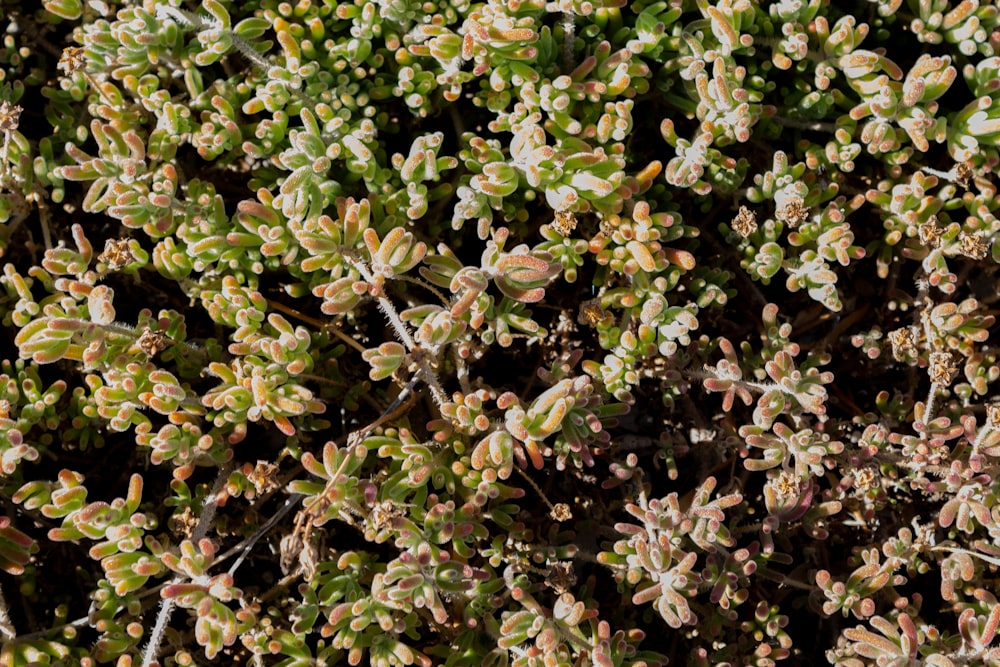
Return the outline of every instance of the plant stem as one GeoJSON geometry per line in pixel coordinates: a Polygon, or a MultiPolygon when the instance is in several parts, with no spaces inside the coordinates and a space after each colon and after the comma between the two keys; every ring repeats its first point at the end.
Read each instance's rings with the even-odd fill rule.
{"type": "MultiPolygon", "coordinates": [[[[228,463],[220,469],[210,494],[207,498],[200,514],[197,526],[191,536],[190,540],[195,543],[205,537],[214,518],[218,505],[219,498],[232,467],[232,463],[228,463]]],[[[150,634],[150,638],[143,656],[142,667],[151,667],[156,659],[162,639],[174,607],[175,603],[173,598],[164,598],[161,603],[160,610],[153,628],[150,634]]],[[[184,578],[176,577],[171,583],[180,583],[184,578]]]]}

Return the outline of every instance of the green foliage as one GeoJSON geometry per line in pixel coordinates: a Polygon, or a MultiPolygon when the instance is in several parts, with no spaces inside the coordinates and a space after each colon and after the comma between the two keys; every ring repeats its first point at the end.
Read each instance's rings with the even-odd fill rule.
{"type": "Polygon", "coordinates": [[[363,0],[347,3],[204,0],[199,3],[47,0],[39,7],[7,0],[0,11],[0,311],[0,497],[0,566],[9,576],[0,595],[0,665],[507,665],[816,664],[996,664],[1000,605],[994,595],[1000,558],[1000,407],[989,400],[1000,376],[993,336],[1000,248],[996,175],[1000,154],[1000,11],[978,0],[791,1],[363,0]]]}

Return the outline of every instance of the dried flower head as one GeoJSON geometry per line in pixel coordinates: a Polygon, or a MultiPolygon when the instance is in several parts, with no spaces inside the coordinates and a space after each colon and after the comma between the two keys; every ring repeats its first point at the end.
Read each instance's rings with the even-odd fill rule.
{"type": "Polygon", "coordinates": [[[161,332],[154,332],[147,328],[142,333],[136,343],[140,350],[149,357],[153,357],[166,348],[168,344],[168,338],[161,332]]]}
{"type": "Polygon", "coordinates": [[[577,319],[578,323],[594,327],[605,318],[606,312],[601,306],[599,297],[581,303],[577,319]]]}
{"type": "Polygon", "coordinates": [[[1000,429],[1000,401],[995,401],[986,404],[986,420],[988,425],[995,429],[1000,429]]]}
{"type": "Polygon", "coordinates": [[[853,479],[853,486],[859,493],[863,494],[877,488],[879,484],[879,472],[874,466],[867,466],[857,470],[853,479]]]}
{"type": "Polygon", "coordinates": [[[975,260],[982,260],[988,255],[989,245],[980,235],[963,233],[959,235],[960,251],[963,255],[975,260]]]}
{"type": "Polygon", "coordinates": [[[931,216],[928,221],[922,224],[918,228],[918,233],[921,244],[929,248],[935,248],[939,247],[941,237],[945,229],[938,224],[938,220],[936,216],[931,216]]]}
{"type": "Polygon", "coordinates": [[[379,533],[390,528],[395,519],[405,516],[405,512],[392,500],[384,500],[373,507],[370,512],[368,518],[368,522],[375,533],[379,533]]]}
{"type": "Polygon", "coordinates": [[[731,223],[733,230],[743,238],[747,238],[757,230],[756,214],[745,206],[741,206],[738,213],[733,219],[731,223]]]}
{"type": "Polygon", "coordinates": [[[284,536],[279,543],[279,563],[283,573],[288,574],[294,571],[301,572],[306,581],[311,581],[315,574],[319,555],[319,550],[312,540],[311,536],[304,537],[297,531],[293,531],[284,536]]]}
{"type": "Polygon", "coordinates": [[[183,511],[172,515],[168,521],[168,528],[175,534],[189,539],[198,526],[198,516],[192,511],[191,507],[185,507],[183,511]]]}
{"type": "Polygon", "coordinates": [[[553,590],[560,594],[567,592],[575,585],[577,580],[572,562],[568,561],[557,561],[550,565],[547,573],[546,582],[553,590]]]}
{"type": "Polygon", "coordinates": [[[968,163],[963,162],[956,165],[956,175],[955,180],[960,186],[967,190],[970,188],[974,174],[973,170],[968,163]]]}
{"type": "Polygon", "coordinates": [[[929,372],[931,380],[935,384],[943,386],[948,386],[954,378],[958,371],[958,361],[955,356],[948,352],[933,352],[930,356],[930,365],[929,372]]]}
{"type": "Polygon", "coordinates": [[[888,338],[892,347],[893,358],[897,361],[905,361],[910,357],[917,354],[916,336],[912,328],[907,327],[892,331],[888,334],[888,338]]]}
{"type": "Polygon", "coordinates": [[[800,480],[790,471],[786,470],[782,470],[779,475],[768,480],[764,486],[770,489],[779,499],[786,500],[793,499],[798,496],[800,489],[800,480]]]}
{"type": "Polygon", "coordinates": [[[0,104],[0,132],[6,133],[17,129],[19,124],[19,119],[22,111],[22,107],[18,105],[12,105],[7,100],[0,104]]]}
{"type": "Polygon", "coordinates": [[[98,257],[98,261],[104,263],[110,271],[117,271],[137,260],[129,247],[128,239],[123,238],[121,239],[107,239],[104,250],[98,257]]]}
{"type": "Polygon", "coordinates": [[[809,216],[809,209],[805,206],[803,201],[800,197],[794,196],[779,198],[786,200],[782,204],[777,196],[778,207],[774,216],[779,220],[785,222],[790,226],[794,228],[807,220],[809,216]]]}
{"type": "Polygon", "coordinates": [[[572,512],[568,504],[564,503],[557,503],[551,508],[550,516],[556,521],[561,522],[569,520],[572,518],[572,512]]]}
{"type": "Polygon", "coordinates": [[[72,46],[65,49],[61,56],[57,67],[62,70],[69,76],[76,72],[83,70],[86,64],[85,53],[83,47],[72,46]]]}
{"type": "Polygon", "coordinates": [[[573,211],[569,210],[555,210],[554,219],[552,226],[559,234],[565,237],[570,235],[575,229],[577,225],[577,220],[573,211]]]}
{"type": "Polygon", "coordinates": [[[262,495],[276,489],[280,485],[277,479],[277,475],[279,468],[277,465],[263,460],[258,460],[253,470],[247,477],[250,482],[253,483],[258,495],[262,495]]]}

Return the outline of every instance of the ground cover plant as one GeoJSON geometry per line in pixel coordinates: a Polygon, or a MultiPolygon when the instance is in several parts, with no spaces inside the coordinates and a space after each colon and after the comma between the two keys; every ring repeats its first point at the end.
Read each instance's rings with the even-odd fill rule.
{"type": "Polygon", "coordinates": [[[659,0],[126,1],[0,0],[0,588],[0,666],[55,665],[601,665],[1000,665],[1000,409],[995,335],[1000,255],[996,168],[1000,159],[1000,17],[986,0],[659,0]]]}

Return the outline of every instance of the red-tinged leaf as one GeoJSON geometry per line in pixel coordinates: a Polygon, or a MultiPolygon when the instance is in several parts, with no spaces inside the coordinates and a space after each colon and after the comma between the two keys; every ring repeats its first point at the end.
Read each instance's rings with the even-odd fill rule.
{"type": "Polygon", "coordinates": [[[237,206],[237,218],[240,223],[250,231],[255,231],[258,225],[262,223],[272,227],[277,226],[280,222],[277,213],[272,209],[254,200],[245,199],[239,202],[237,206]]]}
{"type": "MultiPolygon", "coordinates": [[[[161,592],[161,596],[165,599],[172,599],[193,594],[206,594],[206,587],[193,583],[185,582],[183,583],[175,583],[166,585],[161,592]]],[[[211,599],[206,597],[207,601],[211,602],[211,599]]]]}
{"type": "Polygon", "coordinates": [[[560,428],[561,424],[567,413],[568,409],[568,405],[565,398],[559,398],[548,412],[546,419],[537,429],[546,436],[554,432],[560,428]]]}
{"type": "Polygon", "coordinates": [[[374,262],[381,245],[377,232],[371,228],[365,228],[362,233],[362,237],[369,252],[370,256],[374,262]]]}
{"type": "Polygon", "coordinates": [[[132,569],[135,574],[144,577],[149,577],[158,575],[163,572],[164,568],[159,562],[151,558],[144,558],[132,565],[132,569]]]}
{"type": "Polygon", "coordinates": [[[71,332],[79,331],[88,326],[86,322],[73,318],[54,317],[47,320],[47,327],[48,331],[71,332]]]}
{"type": "Polygon", "coordinates": [[[22,548],[27,549],[35,544],[34,540],[29,536],[11,525],[12,521],[9,517],[4,516],[0,518],[0,538],[12,543],[22,548]]]}
{"type": "Polygon", "coordinates": [[[536,469],[541,470],[544,466],[544,459],[538,443],[535,441],[530,439],[525,441],[524,448],[532,464],[536,469]]]}
{"type": "Polygon", "coordinates": [[[528,254],[509,254],[503,256],[497,261],[495,266],[496,270],[502,273],[509,273],[521,270],[528,270],[538,272],[543,272],[547,271],[549,267],[549,263],[542,259],[528,254]]]}
{"type": "Polygon", "coordinates": [[[48,538],[53,541],[71,541],[79,539],[84,536],[80,531],[75,528],[53,528],[48,533],[48,538]]]}
{"type": "Polygon", "coordinates": [[[689,271],[695,268],[696,262],[694,255],[687,251],[671,248],[664,248],[663,250],[668,261],[672,264],[689,271]]]}
{"type": "Polygon", "coordinates": [[[497,280],[497,284],[503,294],[523,303],[535,303],[544,298],[545,292],[544,288],[520,289],[512,286],[505,280],[497,280]]]}
{"type": "Polygon", "coordinates": [[[653,256],[645,245],[635,240],[631,240],[626,243],[626,248],[644,272],[650,273],[654,271],[656,267],[655,260],[653,256]]]}
{"type": "Polygon", "coordinates": [[[279,430],[286,436],[290,437],[295,435],[296,431],[292,423],[287,417],[281,416],[275,416],[273,422],[279,430]]]}

